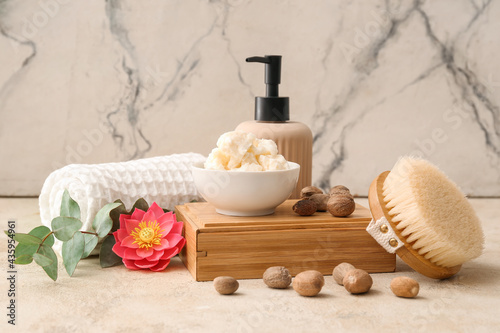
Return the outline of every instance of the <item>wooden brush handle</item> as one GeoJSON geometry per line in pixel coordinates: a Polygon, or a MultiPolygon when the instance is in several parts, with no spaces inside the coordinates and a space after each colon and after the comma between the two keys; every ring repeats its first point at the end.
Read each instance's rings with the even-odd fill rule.
{"type": "Polygon", "coordinates": [[[392,221],[392,217],[386,207],[383,194],[383,184],[389,173],[389,170],[379,175],[370,185],[368,200],[373,219],[377,220],[385,216],[385,217],[398,237],[405,245],[396,250],[396,254],[406,263],[412,268],[418,272],[428,277],[438,279],[445,279],[450,277],[457,273],[460,269],[461,265],[450,267],[444,267],[436,265],[418,253],[401,233],[399,229],[397,229],[396,224],[392,221]]]}

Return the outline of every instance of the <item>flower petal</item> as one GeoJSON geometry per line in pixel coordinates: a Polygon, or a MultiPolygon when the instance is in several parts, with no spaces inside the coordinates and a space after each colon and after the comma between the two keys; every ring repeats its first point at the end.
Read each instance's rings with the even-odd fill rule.
{"type": "Polygon", "coordinates": [[[125,252],[126,248],[122,247],[120,242],[116,242],[112,248],[112,251],[117,255],[122,258],[125,258],[125,252]]]}
{"type": "Polygon", "coordinates": [[[131,219],[131,215],[121,214],[119,217],[120,224],[120,228],[123,229],[127,228],[125,226],[125,220],[127,219],[131,219]]]}
{"type": "Polygon", "coordinates": [[[173,247],[177,245],[180,241],[184,239],[180,234],[173,234],[171,233],[164,238],[167,239],[169,243],[169,247],[173,247]]]}
{"type": "Polygon", "coordinates": [[[144,215],[141,220],[142,221],[147,221],[145,222],[151,221],[151,222],[156,220],[156,217],[153,211],[152,210],[148,210],[144,215]]]}
{"type": "Polygon", "coordinates": [[[130,215],[130,219],[134,219],[140,221],[141,221],[143,216],[144,216],[145,213],[146,212],[140,209],[136,208],[135,209],[131,216],[130,215]]]}
{"type": "Polygon", "coordinates": [[[159,245],[153,245],[153,249],[158,251],[163,250],[169,247],[169,243],[167,239],[163,238],[161,239],[160,240],[161,244],[159,245]]]}
{"type": "Polygon", "coordinates": [[[175,246],[179,249],[179,253],[182,250],[186,243],[186,239],[184,238],[175,246]]]}
{"type": "Polygon", "coordinates": [[[167,221],[167,222],[160,223],[159,226],[161,231],[162,237],[164,237],[171,232],[171,230],[174,225],[175,224],[171,221],[167,221]]]}
{"type": "Polygon", "coordinates": [[[140,222],[139,220],[131,219],[125,219],[125,223],[126,229],[128,234],[130,234],[138,227],[140,222]]]}
{"type": "Polygon", "coordinates": [[[181,234],[182,234],[183,224],[183,222],[181,221],[175,223],[170,231],[170,233],[181,234]]]}
{"type": "Polygon", "coordinates": [[[116,239],[121,241],[122,240],[128,236],[129,236],[125,227],[117,230],[114,234],[116,239]]]}
{"type": "Polygon", "coordinates": [[[156,266],[150,268],[151,271],[155,271],[156,272],[164,270],[168,265],[170,262],[170,260],[160,260],[156,266]]]}
{"type": "Polygon", "coordinates": [[[150,247],[151,248],[140,248],[136,249],[136,252],[139,257],[144,258],[148,257],[152,255],[154,250],[150,247]]]}
{"type": "Polygon", "coordinates": [[[125,266],[129,269],[135,270],[139,270],[140,268],[135,265],[133,260],[124,259],[122,260],[125,266]]]}
{"type": "Polygon", "coordinates": [[[173,257],[174,256],[179,253],[179,249],[176,247],[175,247],[165,250],[163,256],[159,259],[164,260],[169,259],[173,257]]]}
{"type": "Polygon", "coordinates": [[[164,212],[162,208],[158,206],[159,205],[155,202],[153,202],[153,204],[149,207],[148,211],[153,211],[153,212],[155,215],[156,219],[157,219],[164,214],[164,212]]]}
{"type": "Polygon", "coordinates": [[[121,242],[122,246],[124,246],[130,248],[139,248],[139,244],[135,243],[135,239],[134,237],[129,235],[130,236],[125,237],[121,242]]]}
{"type": "Polygon", "coordinates": [[[176,221],[175,216],[176,215],[172,212],[169,212],[165,213],[161,214],[163,215],[157,216],[157,220],[160,224],[160,222],[170,221],[174,222],[176,221]]]}
{"type": "Polygon", "coordinates": [[[170,221],[174,222],[176,221],[175,216],[176,215],[172,212],[168,212],[166,213],[162,213],[159,217],[157,214],[157,219],[158,223],[164,222],[166,221],[170,221]]]}
{"type": "Polygon", "coordinates": [[[137,249],[125,248],[124,256],[123,258],[131,260],[139,260],[144,259],[141,257],[136,253],[137,249]]]}
{"type": "Polygon", "coordinates": [[[151,262],[145,259],[141,260],[139,260],[134,262],[135,265],[140,268],[145,269],[150,268],[156,265],[157,265],[158,262],[157,261],[153,262],[151,262]]]}
{"type": "Polygon", "coordinates": [[[156,262],[163,256],[164,252],[165,251],[161,250],[159,251],[154,251],[153,254],[148,257],[144,258],[147,260],[151,262],[156,262]]]}

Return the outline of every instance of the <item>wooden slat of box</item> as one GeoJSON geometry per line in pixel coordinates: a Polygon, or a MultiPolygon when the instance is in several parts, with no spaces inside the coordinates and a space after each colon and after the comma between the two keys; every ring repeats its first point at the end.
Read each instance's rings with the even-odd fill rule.
{"type": "Polygon", "coordinates": [[[376,272],[391,272],[395,270],[395,255],[387,253],[365,230],[371,219],[370,210],[358,204],[354,213],[346,218],[333,217],[328,213],[318,212],[311,216],[299,216],[292,211],[292,206],[297,200],[286,200],[272,215],[256,217],[235,217],[218,214],[209,203],[190,203],[176,207],[177,220],[184,222],[184,236],[187,242],[180,255],[182,260],[190,272],[197,281],[209,281],[218,276],[229,275],[237,279],[252,278],[262,278],[263,271],[271,266],[286,266],[293,275],[308,269],[315,269],[325,274],[331,274],[334,267],[341,262],[348,262],[371,273],[376,272]]]}

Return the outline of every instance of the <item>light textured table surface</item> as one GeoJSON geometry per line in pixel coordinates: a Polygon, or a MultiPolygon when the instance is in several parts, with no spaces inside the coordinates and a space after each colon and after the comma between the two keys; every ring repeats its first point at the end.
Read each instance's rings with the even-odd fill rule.
{"type": "MultiPolygon", "coordinates": [[[[123,266],[101,269],[95,257],[80,262],[72,278],[68,277],[60,260],[58,281],[53,283],[36,264],[25,266],[17,265],[16,298],[16,327],[7,324],[8,289],[7,272],[7,237],[3,235],[0,247],[1,251],[3,275],[0,279],[1,309],[1,332],[194,332],[400,332],[499,332],[500,326],[500,199],[472,199],[472,203],[482,221],[486,237],[485,250],[481,257],[465,264],[457,275],[447,280],[437,281],[419,275],[398,259],[396,273],[372,274],[374,284],[369,294],[354,296],[349,294],[329,276],[325,277],[326,283],[319,296],[310,298],[300,296],[290,287],[285,290],[275,290],[266,287],[261,279],[241,280],[238,292],[231,296],[222,296],[216,293],[211,282],[195,282],[180,260],[176,257],[164,272],[130,271],[123,266]],[[395,298],[389,287],[391,279],[403,275],[419,280],[421,291],[416,299],[395,298]]],[[[4,199],[0,200],[0,220],[5,230],[9,219],[16,219],[16,232],[27,232],[40,223],[37,199],[4,199]]],[[[356,199],[358,203],[367,206],[367,199],[356,199]]]]}

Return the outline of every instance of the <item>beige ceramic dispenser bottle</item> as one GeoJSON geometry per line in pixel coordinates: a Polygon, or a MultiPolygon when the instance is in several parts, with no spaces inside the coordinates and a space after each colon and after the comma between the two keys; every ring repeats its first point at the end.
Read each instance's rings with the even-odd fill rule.
{"type": "Polygon", "coordinates": [[[251,57],[246,59],[247,62],[259,62],[265,64],[266,97],[255,97],[255,120],[244,122],[237,126],[236,130],[248,132],[255,134],[258,138],[271,139],[275,141],[278,147],[278,151],[289,161],[295,162],[300,165],[300,173],[297,186],[289,198],[299,198],[301,189],[306,186],[311,185],[312,169],[312,132],[305,124],[293,121],[289,121],[289,97],[279,97],[279,92],[278,85],[280,84],[281,70],[281,56],[277,55],[267,55],[264,57],[251,57]]]}

